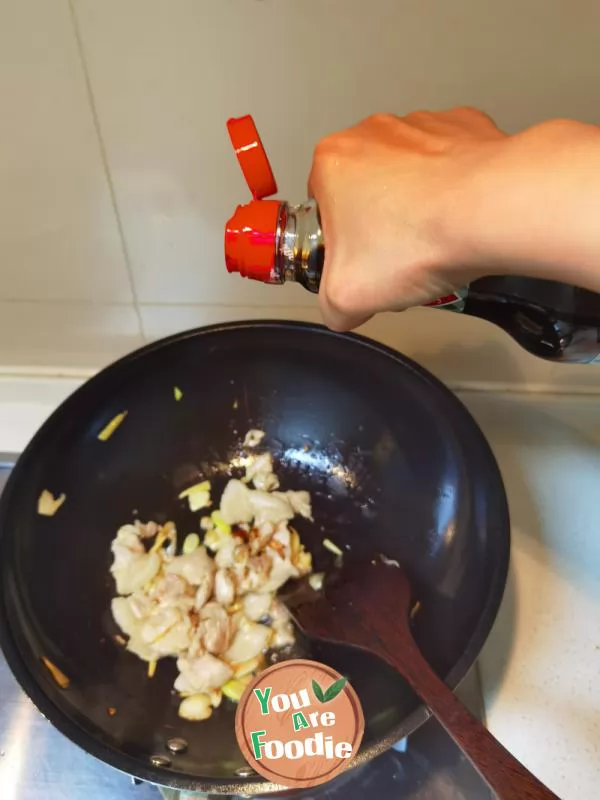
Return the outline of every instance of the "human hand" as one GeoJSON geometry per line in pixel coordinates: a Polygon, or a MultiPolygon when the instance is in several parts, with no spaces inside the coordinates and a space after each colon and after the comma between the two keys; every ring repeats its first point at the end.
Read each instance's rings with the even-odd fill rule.
{"type": "Polygon", "coordinates": [[[391,115],[376,115],[347,130],[327,137],[316,146],[308,191],[318,201],[326,250],[319,295],[324,320],[333,330],[354,329],[379,311],[403,310],[447,294],[479,276],[465,237],[471,213],[470,205],[478,193],[469,191],[488,162],[495,158],[499,145],[507,138],[486,114],[471,108],[458,108],[439,113],[417,112],[401,118],[391,115]]]}

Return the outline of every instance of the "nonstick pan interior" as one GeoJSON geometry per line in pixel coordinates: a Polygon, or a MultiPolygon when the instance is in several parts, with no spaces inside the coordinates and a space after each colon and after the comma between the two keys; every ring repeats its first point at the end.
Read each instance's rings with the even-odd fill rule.
{"type": "MultiPolygon", "coordinates": [[[[41,429],[16,466],[0,504],[1,634],[4,652],[19,681],[45,715],[77,744],[116,767],[153,782],[195,790],[240,791],[244,763],[234,738],[234,706],[226,702],[207,723],[186,723],[177,716],[177,702],[171,691],[176,666],[168,659],[160,662],[154,679],[146,678],[146,665],[114,643],[109,604],[115,588],[109,575],[110,542],[119,526],[136,518],[175,521],[181,535],[198,529],[198,519],[176,495],[202,475],[219,488],[243,465],[242,439],[250,427],[267,430],[264,448],[273,451],[283,488],[304,488],[312,492],[315,522],[298,525],[318,569],[332,569],[332,557],[321,542],[327,536],[355,556],[375,557],[379,552],[402,562],[422,606],[415,619],[415,635],[430,664],[454,687],[474,661],[493,622],[505,585],[509,547],[509,528],[505,497],[497,466],[477,426],[456,398],[426,372],[394,352],[359,337],[335,335],[317,327],[287,323],[242,323],[193,331],[149,346],[110,366],[69,398],[41,429]],[[64,506],[51,519],[37,515],[37,498],[43,489],[68,495],[64,506]],[[186,739],[190,747],[167,767],[152,766],[152,755],[166,755],[165,742],[175,736],[186,739]],[[66,691],[59,688],[39,659],[43,655],[59,666],[72,682],[66,691]],[[115,414],[127,410],[126,420],[106,443],[96,435],[115,414]],[[174,398],[175,385],[184,393],[179,403],[174,398]]],[[[325,661],[349,676],[365,708],[366,730],[360,760],[371,757],[425,721],[426,712],[406,685],[379,661],[360,651],[330,646],[307,648],[300,642],[299,655],[325,661]]]]}

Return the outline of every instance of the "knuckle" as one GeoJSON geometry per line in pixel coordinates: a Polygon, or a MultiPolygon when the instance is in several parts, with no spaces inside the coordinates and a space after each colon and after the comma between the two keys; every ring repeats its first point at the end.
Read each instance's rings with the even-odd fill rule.
{"type": "Polygon", "coordinates": [[[378,126],[389,125],[397,121],[398,118],[394,115],[390,113],[386,112],[378,112],[368,117],[365,122],[369,124],[378,126]]]}
{"type": "Polygon", "coordinates": [[[318,192],[321,187],[327,182],[327,178],[331,171],[331,166],[335,159],[334,152],[329,139],[319,141],[314,149],[312,165],[309,180],[309,186],[311,193],[318,192]]]}
{"type": "Polygon", "coordinates": [[[420,109],[411,112],[404,117],[405,121],[411,122],[428,121],[432,120],[436,116],[431,112],[426,110],[420,109]]]}
{"type": "Polygon", "coordinates": [[[454,116],[468,121],[479,122],[493,123],[492,118],[485,112],[473,106],[463,105],[465,106],[458,106],[452,109],[451,112],[454,116]]]}
{"type": "Polygon", "coordinates": [[[332,151],[330,139],[321,139],[315,146],[313,154],[313,171],[318,173],[332,156],[332,151]]]}
{"type": "Polygon", "coordinates": [[[546,132],[554,138],[559,140],[566,136],[566,137],[570,137],[573,132],[581,129],[581,123],[573,120],[560,118],[553,119],[543,123],[546,132]]]}
{"type": "Polygon", "coordinates": [[[349,137],[342,133],[331,135],[320,140],[315,147],[314,151],[313,162],[322,167],[326,167],[336,160],[347,151],[348,147],[349,137]]]}
{"type": "Polygon", "coordinates": [[[467,105],[459,105],[451,109],[456,113],[464,115],[478,116],[482,116],[485,114],[481,110],[473,106],[467,105]]]}
{"type": "Polygon", "coordinates": [[[313,171],[320,177],[325,179],[333,171],[338,169],[341,162],[351,160],[356,156],[360,148],[360,144],[355,135],[351,132],[341,132],[329,136],[319,141],[315,147],[313,155],[313,171]]]}

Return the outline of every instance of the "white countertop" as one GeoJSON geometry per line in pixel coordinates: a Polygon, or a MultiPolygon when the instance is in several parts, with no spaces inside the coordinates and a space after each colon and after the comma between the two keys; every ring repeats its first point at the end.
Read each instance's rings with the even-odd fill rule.
{"type": "MultiPolygon", "coordinates": [[[[600,780],[600,502],[600,396],[532,395],[463,392],[459,394],[481,425],[499,461],[508,492],[513,534],[511,569],[508,587],[495,625],[480,660],[488,727],[507,747],[564,800],[592,800],[597,797],[600,780]]],[[[79,375],[60,377],[0,377],[0,452],[19,452],[56,405],[82,382],[79,375]]]]}
{"type": "Polygon", "coordinates": [[[600,397],[576,398],[537,395],[523,396],[462,395],[466,403],[484,430],[499,462],[508,493],[512,527],[511,573],[501,610],[480,660],[489,728],[494,734],[563,800],[592,800],[598,796],[600,779],[600,503],[600,397]]]}

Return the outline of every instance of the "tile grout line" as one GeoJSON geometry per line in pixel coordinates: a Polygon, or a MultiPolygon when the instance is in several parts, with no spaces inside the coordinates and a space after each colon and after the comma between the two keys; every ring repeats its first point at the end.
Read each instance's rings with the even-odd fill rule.
{"type": "MultiPolygon", "coordinates": [[[[508,384],[487,384],[465,381],[446,381],[446,386],[460,397],[479,395],[490,395],[517,398],[537,399],[541,397],[586,402],[599,394],[598,390],[580,391],[576,388],[566,390],[562,387],[557,387],[546,384],[534,384],[527,386],[508,384]]],[[[12,365],[5,365],[0,362],[0,383],[8,381],[30,381],[49,380],[68,381],[77,380],[84,381],[101,371],[102,367],[62,367],[58,365],[42,367],[33,365],[26,367],[16,367],[12,365]]],[[[152,337],[151,341],[155,341],[157,337],[152,337]]]]}
{"type": "MultiPolygon", "coordinates": [[[[109,300],[111,301],[70,298],[49,298],[45,299],[21,297],[8,297],[0,299],[0,304],[24,304],[58,306],[109,307],[130,307],[131,303],[127,301],[109,300]]],[[[218,302],[204,302],[151,301],[147,302],[137,300],[140,307],[166,308],[233,309],[240,309],[249,310],[254,309],[271,310],[274,306],[261,303],[218,302]]],[[[278,306],[272,313],[283,314],[289,311],[301,312],[316,311],[312,306],[295,306],[278,306]]]]}
{"type": "Polygon", "coordinates": [[[140,333],[143,340],[147,338],[144,328],[129,252],[125,238],[124,229],[118,206],[115,188],[109,165],[107,152],[102,134],[98,112],[94,96],[78,19],[73,0],[68,0],[69,9],[81,65],[94,126],[96,132],[101,160],[107,183],[121,244],[121,248],[128,276],[140,333]]]}

